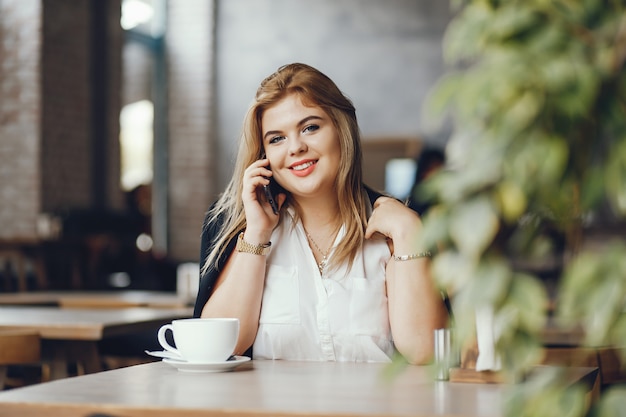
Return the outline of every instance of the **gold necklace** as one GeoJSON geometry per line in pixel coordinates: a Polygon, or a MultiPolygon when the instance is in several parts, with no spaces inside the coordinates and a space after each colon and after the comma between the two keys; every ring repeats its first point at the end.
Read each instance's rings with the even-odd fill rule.
{"type": "Polygon", "coordinates": [[[304,230],[306,235],[309,240],[317,250],[322,256],[322,260],[319,262],[317,264],[320,274],[322,276],[327,264],[328,258],[327,258],[333,246],[336,235],[338,231],[334,233],[330,244],[328,248],[324,253],[320,248],[305,228],[304,230]]]}

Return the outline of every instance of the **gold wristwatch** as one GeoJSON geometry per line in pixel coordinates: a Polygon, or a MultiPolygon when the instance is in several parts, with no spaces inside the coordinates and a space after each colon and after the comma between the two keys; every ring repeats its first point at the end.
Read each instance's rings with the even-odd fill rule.
{"type": "Polygon", "coordinates": [[[236,248],[237,251],[240,252],[248,253],[256,255],[268,255],[270,251],[271,247],[271,242],[264,244],[259,244],[255,245],[245,241],[243,237],[244,237],[244,232],[241,232],[238,237],[236,248]]]}

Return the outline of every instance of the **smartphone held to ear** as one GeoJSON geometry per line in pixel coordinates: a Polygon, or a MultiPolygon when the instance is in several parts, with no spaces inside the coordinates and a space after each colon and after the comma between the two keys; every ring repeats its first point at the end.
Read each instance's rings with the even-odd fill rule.
{"type": "Polygon", "coordinates": [[[278,185],[274,179],[270,178],[270,185],[264,185],[263,187],[266,198],[268,202],[271,206],[274,214],[279,214],[279,209],[277,201],[275,197],[280,190],[278,185]]]}
{"type": "MultiPolygon", "coordinates": [[[[280,185],[271,177],[267,179],[270,181],[269,185],[264,185],[263,188],[265,196],[268,202],[272,208],[274,214],[278,214],[279,212],[278,202],[276,198],[279,193],[284,191],[280,185]]],[[[261,157],[264,159],[266,156],[264,152],[261,157]]]]}

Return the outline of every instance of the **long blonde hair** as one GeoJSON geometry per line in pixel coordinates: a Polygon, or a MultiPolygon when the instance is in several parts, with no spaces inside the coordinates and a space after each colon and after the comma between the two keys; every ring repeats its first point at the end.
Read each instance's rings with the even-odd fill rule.
{"type": "MultiPolygon", "coordinates": [[[[308,105],[317,106],[324,110],[331,119],[338,133],[341,154],[339,170],[336,177],[335,186],[337,193],[340,219],[346,231],[342,244],[338,246],[329,266],[333,267],[347,261],[351,265],[362,244],[367,220],[366,201],[367,195],[362,183],[362,155],[360,135],[355,109],[352,103],[339,89],[332,80],[315,68],[301,63],[294,63],[283,66],[262,81],[256,93],[255,99],[245,115],[233,176],[227,187],[208,214],[206,226],[216,221],[221,223],[216,240],[210,243],[208,256],[202,270],[203,275],[213,263],[217,269],[219,259],[223,257],[227,244],[246,227],[246,222],[242,198],[242,182],[245,169],[251,164],[263,156],[261,121],[264,111],[274,105],[288,95],[295,93],[308,105]]],[[[297,212],[297,208],[287,194],[287,199],[281,208],[281,218],[287,207],[291,205],[297,212]]]]}

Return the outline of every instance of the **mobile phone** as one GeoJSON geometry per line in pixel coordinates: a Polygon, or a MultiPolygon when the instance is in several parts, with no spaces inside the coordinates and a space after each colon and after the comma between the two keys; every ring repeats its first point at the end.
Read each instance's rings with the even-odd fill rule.
{"type": "MultiPolygon", "coordinates": [[[[279,192],[283,191],[282,187],[272,178],[274,177],[268,177],[269,181],[270,181],[269,185],[264,185],[263,188],[266,198],[272,209],[274,214],[279,214],[279,209],[277,201],[275,198],[279,192]]],[[[267,158],[265,152],[262,152],[261,157],[263,159],[267,158]]],[[[268,170],[272,168],[268,166],[268,170]]]]}
{"type": "Polygon", "coordinates": [[[279,212],[277,201],[274,196],[278,193],[279,189],[278,185],[274,179],[270,177],[269,179],[270,183],[269,185],[264,185],[263,187],[266,198],[268,202],[271,206],[274,214],[278,214],[279,212]]]}

